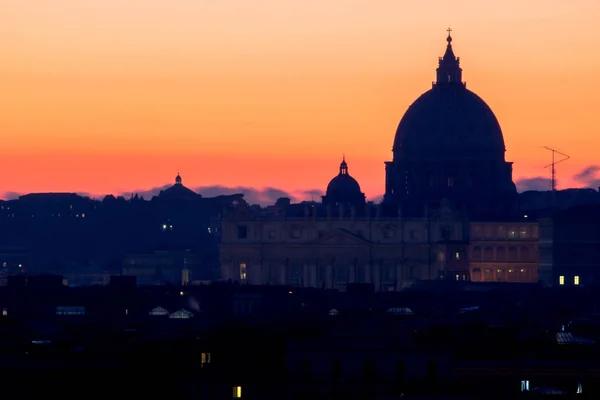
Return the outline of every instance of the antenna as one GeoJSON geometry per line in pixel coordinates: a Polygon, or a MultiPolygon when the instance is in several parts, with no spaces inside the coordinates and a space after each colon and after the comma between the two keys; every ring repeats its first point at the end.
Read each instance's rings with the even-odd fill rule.
{"type": "Polygon", "coordinates": [[[555,165],[557,164],[567,160],[571,157],[554,149],[544,146],[545,148],[546,149],[552,152],[552,163],[545,166],[545,168],[551,167],[551,190],[554,191],[556,190],[556,181],[555,174],[556,176],[555,165]],[[557,154],[564,157],[564,158],[557,160],[556,161],[555,154],[557,154]]]}

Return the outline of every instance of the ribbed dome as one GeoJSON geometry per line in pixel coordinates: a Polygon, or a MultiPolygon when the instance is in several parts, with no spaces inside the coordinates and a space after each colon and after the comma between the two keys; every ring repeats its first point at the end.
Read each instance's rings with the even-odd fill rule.
{"type": "Polygon", "coordinates": [[[359,183],[355,179],[349,175],[342,175],[340,174],[332,179],[329,183],[327,187],[326,196],[334,198],[351,198],[361,195],[361,191],[359,183]]]}
{"type": "Polygon", "coordinates": [[[436,86],[419,97],[408,109],[399,124],[395,137],[393,150],[395,161],[403,159],[468,160],[473,159],[504,160],[505,146],[501,129],[497,119],[488,105],[478,96],[469,90],[460,82],[436,86]]]}
{"type": "Polygon", "coordinates": [[[364,204],[365,198],[364,194],[361,191],[359,183],[348,173],[348,167],[344,158],[340,165],[339,174],[330,181],[327,187],[326,194],[323,198],[326,204],[342,204],[344,203],[357,205],[360,204],[364,204]]]}

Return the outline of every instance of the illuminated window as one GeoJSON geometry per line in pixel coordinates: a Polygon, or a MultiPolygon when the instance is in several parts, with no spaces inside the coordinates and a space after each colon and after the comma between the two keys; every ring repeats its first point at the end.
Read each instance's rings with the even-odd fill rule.
{"type": "Polygon", "coordinates": [[[7,314],[7,308],[3,308],[2,310],[2,314],[3,316],[7,316],[8,312],[7,314]]]}
{"type": "Polygon", "coordinates": [[[528,238],[529,234],[527,227],[521,227],[519,233],[520,238],[528,238]]]}
{"type": "Polygon", "coordinates": [[[460,255],[459,252],[456,252],[455,255],[455,259],[458,260],[460,259],[460,255]]]}
{"type": "Polygon", "coordinates": [[[508,232],[508,237],[509,239],[513,239],[517,237],[517,232],[515,228],[510,228],[508,232]]]}
{"type": "Polygon", "coordinates": [[[529,381],[527,380],[522,380],[521,383],[521,390],[522,392],[527,391],[529,391],[529,381]]]}
{"type": "Polygon", "coordinates": [[[456,274],[455,277],[456,281],[459,281],[460,279],[460,278],[459,274],[456,274]]]}
{"type": "Polygon", "coordinates": [[[240,280],[246,280],[247,278],[247,266],[245,263],[241,263],[240,266],[240,280]]]}
{"type": "Polygon", "coordinates": [[[233,398],[240,399],[238,398],[242,398],[242,387],[240,386],[237,386],[233,387],[233,398]]]}
{"type": "Polygon", "coordinates": [[[211,361],[211,354],[209,353],[202,353],[201,356],[201,365],[204,366],[205,364],[209,364],[211,361]]]}
{"type": "Polygon", "coordinates": [[[564,285],[564,276],[559,276],[559,285],[562,285],[560,286],[564,285]]]}
{"type": "Polygon", "coordinates": [[[578,285],[580,284],[580,280],[579,276],[574,276],[574,285],[578,285]]]}

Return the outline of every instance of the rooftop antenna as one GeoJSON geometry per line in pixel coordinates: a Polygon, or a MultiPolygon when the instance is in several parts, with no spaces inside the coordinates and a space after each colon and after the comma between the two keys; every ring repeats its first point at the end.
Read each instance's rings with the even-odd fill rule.
{"type": "Polygon", "coordinates": [[[567,160],[571,157],[554,149],[544,146],[545,148],[546,149],[552,152],[552,163],[545,166],[545,168],[551,167],[551,189],[552,191],[556,191],[556,174],[555,165],[567,160]],[[562,156],[564,157],[556,161],[556,154],[560,155],[558,156],[562,156]]]}

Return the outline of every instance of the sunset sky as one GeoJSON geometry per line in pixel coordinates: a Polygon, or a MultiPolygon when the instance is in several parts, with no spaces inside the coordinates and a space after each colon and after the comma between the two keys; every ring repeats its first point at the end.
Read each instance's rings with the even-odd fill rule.
{"type": "Polygon", "coordinates": [[[346,154],[350,174],[356,178],[369,199],[384,192],[384,161],[391,160],[391,149],[397,124],[411,102],[432,86],[438,57],[444,53],[447,27],[452,26],[455,55],[460,56],[467,87],[481,96],[495,112],[504,133],[508,161],[514,161],[514,180],[547,176],[551,154],[543,146],[554,147],[572,157],[557,168],[559,187],[599,186],[600,177],[589,173],[584,180],[575,176],[599,163],[600,127],[600,0],[508,0],[502,1],[458,0],[451,1],[351,0],[6,0],[0,7],[0,198],[8,192],[74,191],[94,194],[138,192],[171,183],[179,170],[187,187],[211,186],[277,188],[301,198],[304,191],[324,188],[337,171],[342,154],[346,154]]]}

